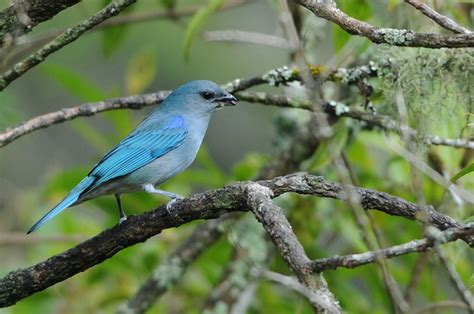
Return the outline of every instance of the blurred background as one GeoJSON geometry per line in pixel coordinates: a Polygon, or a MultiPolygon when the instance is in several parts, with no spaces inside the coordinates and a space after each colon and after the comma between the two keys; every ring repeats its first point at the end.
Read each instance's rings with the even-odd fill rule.
{"type": "MultiPolygon", "coordinates": [[[[122,14],[131,16],[174,9],[176,17],[163,17],[90,31],[11,84],[0,96],[0,130],[35,116],[92,101],[175,88],[188,80],[207,79],[222,84],[259,75],[292,62],[290,50],[270,46],[236,42],[210,42],[205,39],[204,32],[219,30],[239,30],[285,37],[278,1],[221,1],[222,5],[237,4],[231,8],[208,11],[217,0],[203,1],[150,0],[137,2],[122,14]],[[180,17],[178,13],[188,8],[202,8],[204,18],[191,14],[180,17]]],[[[34,264],[114,225],[117,221],[114,197],[103,197],[67,210],[41,229],[34,241],[19,237],[41,216],[59,201],[89,170],[99,158],[130,131],[152,108],[137,111],[117,110],[60,124],[29,134],[0,149],[0,275],[34,264]]],[[[395,79],[388,77],[371,81],[375,89],[371,102],[379,112],[398,119],[395,101],[396,93],[402,88],[408,109],[410,125],[422,132],[453,138],[473,136],[474,92],[474,54],[472,49],[442,50],[377,46],[362,38],[351,36],[335,26],[300,9],[297,14],[307,59],[325,71],[338,67],[350,67],[390,58],[397,66],[395,79]]],[[[241,102],[238,106],[219,111],[213,118],[202,149],[192,168],[163,185],[162,189],[185,195],[220,186],[236,180],[250,180],[284,146],[281,121],[290,118],[293,128],[310,115],[305,111],[282,109],[241,102]]],[[[201,222],[194,223],[167,231],[147,242],[123,251],[101,265],[24,300],[0,313],[109,313],[133,294],[161,260],[201,222]]],[[[472,204],[457,202],[427,175],[415,173],[408,162],[387,147],[385,134],[353,121],[342,120],[335,126],[337,146],[346,153],[359,185],[384,191],[415,201],[422,194],[425,201],[463,222],[474,215],[472,204]]],[[[366,251],[367,247],[353,217],[343,203],[330,200],[284,195],[279,201],[284,204],[297,234],[312,258],[366,251]]],[[[151,313],[197,313],[224,271],[226,263],[232,258],[239,226],[229,226],[230,232],[201,256],[180,282],[152,308],[151,313]]],[[[327,280],[343,307],[354,313],[385,313],[391,309],[391,302],[375,265],[370,265],[351,270],[343,269],[327,273],[327,280]]],[[[456,294],[434,256],[408,255],[391,262],[392,274],[403,288],[410,285],[416,264],[424,268],[410,300],[420,306],[428,302],[456,298],[456,294]]],[[[343,0],[336,3],[347,14],[380,26],[412,29],[416,31],[443,32],[413,8],[397,0],[343,0]]],[[[18,48],[0,60],[2,72],[15,62],[38,48],[55,34],[91,16],[109,2],[88,0],[63,11],[51,20],[41,24],[23,38],[18,48]]],[[[255,299],[247,310],[252,313],[311,313],[311,308],[303,298],[281,286],[263,281],[258,286],[255,299]]],[[[426,147],[420,144],[414,151],[425,161],[435,157],[439,172],[449,178],[471,162],[472,152],[445,147],[426,147]]],[[[414,222],[373,212],[372,217],[382,233],[384,247],[424,236],[422,228],[414,222]]],[[[474,254],[464,243],[452,243],[447,249],[456,268],[469,287],[474,287],[474,254]]],[[[473,5],[460,1],[427,1],[441,12],[472,28],[473,5]]],[[[124,196],[124,207],[129,214],[137,214],[155,207],[167,199],[139,193],[124,196]]],[[[362,108],[363,100],[356,88],[330,83],[324,89],[326,97],[362,108]]],[[[337,179],[323,145],[300,169],[337,179]]],[[[272,270],[289,273],[283,261],[270,254],[264,265],[272,270]]],[[[302,94],[299,86],[257,88],[278,93],[302,94]]],[[[459,183],[467,190],[474,191],[474,181],[471,175],[462,178],[459,183]]],[[[259,234],[259,225],[253,224],[243,229],[259,234]]],[[[460,306],[445,311],[462,314],[466,310],[460,306]]],[[[0,0],[0,8],[6,8],[10,1],[0,0]]],[[[257,263],[250,255],[250,264],[257,263]]]]}

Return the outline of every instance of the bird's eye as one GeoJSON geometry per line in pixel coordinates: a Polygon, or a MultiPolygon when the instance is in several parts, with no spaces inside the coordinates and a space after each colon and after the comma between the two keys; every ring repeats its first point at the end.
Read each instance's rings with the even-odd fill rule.
{"type": "Polygon", "coordinates": [[[214,97],[214,93],[209,91],[205,91],[201,93],[201,95],[204,99],[209,100],[214,97]]]}

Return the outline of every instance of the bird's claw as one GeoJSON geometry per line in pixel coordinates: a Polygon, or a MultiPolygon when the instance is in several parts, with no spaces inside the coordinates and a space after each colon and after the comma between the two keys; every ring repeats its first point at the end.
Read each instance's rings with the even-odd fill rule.
{"type": "Polygon", "coordinates": [[[120,225],[127,220],[127,216],[123,216],[121,217],[120,217],[119,221],[119,225],[120,225]]]}
{"type": "Polygon", "coordinates": [[[172,207],[173,205],[176,201],[184,199],[184,197],[178,196],[173,198],[166,204],[166,209],[169,215],[175,219],[177,220],[181,220],[181,218],[177,214],[172,212],[172,207]]]}

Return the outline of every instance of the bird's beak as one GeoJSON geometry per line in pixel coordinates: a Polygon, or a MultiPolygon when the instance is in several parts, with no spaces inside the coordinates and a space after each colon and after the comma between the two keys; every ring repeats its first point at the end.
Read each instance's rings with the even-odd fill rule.
{"type": "Polygon", "coordinates": [[[225,96],[221,97],[215,99],[214,102],[217,103],[217,108],[220,108],[224,106],[235,106],[237,101],[237,98],[230,94],[226,94],[225,96]]]}

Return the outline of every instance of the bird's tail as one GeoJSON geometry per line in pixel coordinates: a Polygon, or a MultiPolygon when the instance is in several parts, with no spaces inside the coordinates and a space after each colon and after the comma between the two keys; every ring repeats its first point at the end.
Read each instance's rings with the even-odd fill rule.
{"type": "Polygon", "coordinates": [[[53,218],[65,209],[69,207],[75,203],[79,198],[82,192],[84,192],[95,180],[95,178],[87,176],[87,177],[83,179],[80,183],[76,185],[66,197],[58,204],[40,219],[33,225],[27,233],[28,234],[35,231],[48,221],[53,218]]]}

